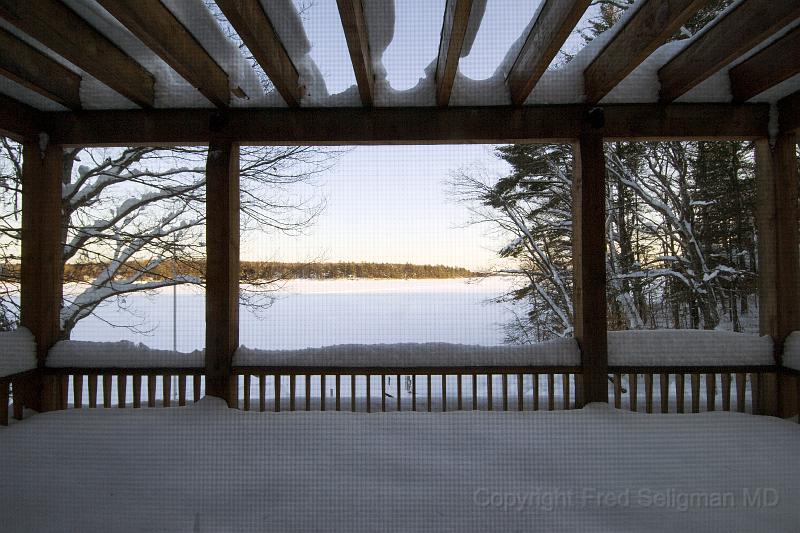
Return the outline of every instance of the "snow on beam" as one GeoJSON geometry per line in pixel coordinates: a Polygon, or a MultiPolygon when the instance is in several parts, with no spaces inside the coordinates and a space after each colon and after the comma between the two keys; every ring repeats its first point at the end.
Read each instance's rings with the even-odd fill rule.
{"type": "Polygon", "coordinates": [[[591,0],[543,0],[544,4],[539,9],[538,16],[525,41],[506,79],[510,91],[512,102],[517,105],[523,104],[586,10],[590,6],[591,0]]]}
{"type": "Polygon", "coordinates": [[[597,103],[615,87],[654,51],[665,42],[693,15],[706,4],[708,0],[665,0],[661,1],[647,1],[642,5],[586,69],[584,73],[587,103],[597,103]]]}
{"type": "Polygon", "coordinates": [[[35,2],[20,2],[16,0],[0,0],[0,17],[29,35],[92,76],[138,105],[145,108],[153,107],[154,97],[154,77],[125,53],[111,41],[100,33],[64,4],[55,0],[39,0],[35,2]]]}
{"type": "Polygon", "coordinates": [[[437,60],[436,75],[436,101],[438,106],[448,106],[450,96],[457,71],[463,45],[473,6],[473,0],[448,0],[445,9],[437,60]]]}
{"type": "Polygon", "coordinates": [[[733,68],[729,71],[733,100],[737,102],[744,102],[791,77],[800,73],[800,26],[733,68]]]}
{"type": "Polygon", "coordinates": [[[124,26],[165,62],[193,86],[215,106],[224,108],[228,107],[230,98],[229,80],[227,75],[183,24],[158,0],[140,0],[135,3],[125,0],[99,0],[100,5],[110,13],[124,26]]]}
{"type": "Polygon", "coordinates": [[[0,94],[0,135],[11,138],[17,141],[22,141],[27,138],[34,138],[42,131],[41,124],[43,124],[42,113],[32,107],[4,95],[0,94]]]}
{"type": "Polygon", "coordinates": [[[366,24],[361,0],[337,0],[338,8],[352,64],[356,78],[361,101],[364,106],[372,106],[374,99],[374,77],[366,24]]]}
{"type": "Polygon", "coordinates": [[[262,6],[258,0],[215,0],[220,9],[239,35],[286,103],[291,107],[299,107],[303,94],[302,88],[299,83],[299,75],[297,70],[262,6]]]}
{"type": "MultiPolygon", "coordinates": [[[[553,105],[516,107],[376,108],[231,109],[225,113],[226,123],[218,134],[244,145],[301,145],[494,143],[569,142],[580,134],[586,110],[584,105],[553,105]]],[[[769,106],[765,104],[673,104],[666,106],[652,104],[604,105],[605,125],[600,130],[606,139],[649,140],[707,139],[712,140],[747,140],[768,136],[769,106]]],[[[211,134],[209,123],[214,113],[206,109],[181,110],[119,111],[84,111],[77,113],[45,113],[54,141],[68,146],[207,145],[211,134]]]]}
{"type": "Polygon", "coordinates": [[[80,91],[81,76],[80,76],[3,29],[0,29],[0,74],[31,90],[72,110],[81,110],[80,91]]]}
{"type": "Polygon", "coordinates": [[[778,102],[779,122],[780,131],[786,133],[800,129],[800,91],[798,91],[784,98],[778,102]]]}
{"type": "Polygon", "coordinates": [[[800,16],[800,3],[796,0],[750,0],[741,2],[711,27],[694,38],[691,43],[659,70],[659,79],[661,83],[660,100],[665,103],[673,101],[763,41],[800,16]]]}

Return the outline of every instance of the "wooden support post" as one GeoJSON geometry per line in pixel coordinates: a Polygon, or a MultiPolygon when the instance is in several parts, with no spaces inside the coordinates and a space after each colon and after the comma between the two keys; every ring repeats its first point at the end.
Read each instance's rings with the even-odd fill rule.
{"type": "MultiPolygon", "coordinates": [[[[28,139],[23,144],[22,191],[22,252],[21,275],[21,325],[29,329],[36,339],[38,366],[43,369],[48,351],[60,337],[60,312],[62,299],[63,259],[63,246],[61,214],[61,182],[63,163],[63,151],[61,146],[48,144],[43,133],[41,139],[28,139]]],[[[56,377],[40,374],[19,391],[23,397],[23,402],[30,407],[41,410],[53,410],[61,408],[61,381],[56,377]]]]}
{"type": "Polygon", "coordinates": [[[607,381],[608,369],[606,307],[605,222],[605,164],[602,136],[590,128],[583,132],[573,146],[574,157],[572,186],[574,294],[574,319],[575,337],[579,344],[582,356],[583,388],[582,400],[586,403],[608,401],[607,381]]]}
{"type": "MultiPolygon", "coordinates": [[[[759,314],[761,334],[771,335],[776,342],[776,358],[780,363],[780,350],[788,334],[795,329],[800,329],[800,261],[798,253],[798,187],[797,164],[795,153],[797,139],[794,133],[780,133],[772,144],[766,139],[757,141],[756,148],[758,207],[757,211],[759,270],[759,314]]],[[[792,388],[781,376],[776,386],[773,379],[767,379],[761,390],[762,413],[783,416],[790,416],[797,411],[797,399],[792,388]]]]}
{"type": "Polygon", "coordinates": [[[206,351],[205,356],[206,394],[225,399],[230,407],[235,407],[238,402],[237,378],[232,373],[232,357],[238,345],[239,251],[239,145],[228,141],[211,139],[207,161],[207,218],[206,241],[207,245],[206,302],[206,351]]]}

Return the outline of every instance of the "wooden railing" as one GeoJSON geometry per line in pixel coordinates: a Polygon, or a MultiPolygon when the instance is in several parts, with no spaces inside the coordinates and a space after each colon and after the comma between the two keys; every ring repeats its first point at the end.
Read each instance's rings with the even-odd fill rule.
{"type": "Polygon", "coordinates": [[[30,379],[34,374],[34,370],[21,373],[0,377],[0,426],[7,426],[9,423],[9,407],[11,407],[13,419],[21,420],[23,416],[23,403],[17,391],[24,381],[30,379]],[[10,401],[13,397],[13,402],[10,406],[10,401]]]}
{"type": "Polygon", "coordinates": [[[417,367],[375,368],[353,367],[238,367],[233,370],[240,380],[240,393],[239,407],[244,410],[275,411],[320,410],[374,412],[401,411],[455,411],[469,410],[514,411],[572,409],[577,405],[576,392],[580,390],[580,367],[475,367],[469,368],[437,367],[423,368],[417,367]]]}
{"type": "Polygon", "coordinates": [[[617,367],[609,367],[611,377],[609,387],[609,399],[613,398],[613,407],[645,412],[678,413],[723,410],[758,414],[763,412],[763,398],[760,392],[766,389],[766,380],[775,378],[777,370],[774,366],[686,367],[617,367]]]}

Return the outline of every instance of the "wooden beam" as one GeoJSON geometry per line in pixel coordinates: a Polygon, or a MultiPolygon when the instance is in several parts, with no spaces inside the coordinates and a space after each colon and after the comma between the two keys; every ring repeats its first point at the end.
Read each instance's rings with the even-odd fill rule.
{"type": "Polygon", "coordinates": [[[106,37],[96,30],[63,3],[55,0],[38,0],[34,2],[21,2],[14,0],[0,0],[0,17],[29,35],[92,76],[141,107],[148,108],[153,107],[154,97],[154,77],[106,37]]]}
{"type": "Polygon", "coordinates": [[[232,25],[289,107],[298,107],[303,96],[303,90],[299,83],[299,75],[285,48],[263,8],[259,0],[215,0],[225,16],[232,25]]]}
{"type": "Polygon", "coordinates": [[[673,101],[721,69],[800,16],[800,3],[796,0],[748,0],[740,3],[714,25],[693,41],[659,70],[659,77],[661,84],[660,100],[665,103],[673,101]]]}
{"type": "Polygon", "coordinates": [[[506,79],[510,92],[512,102],[517,105],[523,104],[578,22],[592,0],[544,0],[544,4],[540,8],[538,17],[530,31],[506,79]]]}
{"type": "Polygon", "coordinates": [[[472,9],[472,0],[447,0],[444,15],[438,54],[436,73],[436,101],[438,106],[448,106],[450,96],[457,71],[462,48],[472,9]]]}
{"type": "MultiPolygon", "coordinates": [[[[759,259],[759,328],[761,333],[772,336],[778,348],[782,346],[789,333],[800,328],[800,254],[798,250],[798,185],[797,162],[795,153],[797,139],[795,135],[784,133],[777,136],[773,145],[766,139],[756,141],[758,255],[759,259]]],[[[788,416],[797,410],[793,389],[779,386],[778,399],[774,397],[774,388],[770,387],[766,397],[767,413],[788,416]]]]}
{"type": "Polygon", "coordinates": [[[660,46],[669,40],[690,17],[706,4],[708,0],[662,0],[658,1],[646,1],[632,16],[623,27],[584,71],[585,89],[588,103],[595,104],[605,96],[660,46]]]}
{"type": "MultiPolygon", "coordinates": [[[[23,143],[22,193],[22,224],[21,299],[21,324],[32,332],[36,341],[39,369],[44,368],[47,351],[60,339],[60,313],[62,301],[63,259],[63,233],[61,211],[61,188],[64,151],[61,146],[40,142],[40,139],[31,139],[23,143]]],[[[57,389],[60,381],[40,378],[38,395],[40,409],[49,410],[61,408],[60,393],[57,389]]]]}
{"type": "MultiPolygon", "coordinates": [[[[585,105],[555,105],[554,106],[413,108],[232,109],[226,112],[227,124],[223,129],[225,137],[245,145],[311,145],[492,143],[571,142],[581,132],[585,105]]],[[[649,140],[707,139],[712,140],[745,140],[768,136],[769,106],[765,104],[674,104],[667,106],[649,104],[605,105],[605,126],[600,130],[606,139],[649,140]]],[[[181,110],[119,111],[83,111],[79,113],[45,113],[54,141],[70,146],[103,146],[207,144],[211,134],[209,127],[210,110],[181,110]]]]}
{"type": "Polygon", "coordinates": [[[782,133],[789,133],[800,129],[800,91],[798,91],[780,100],[777,105],[779,114],[779,128],[782,133]]]}
{"type": "Polygon", "coordinates": [[[43,120],[42,113],[32,107],[4,95],[0,94],[0,135],[11,138],[21,143],[25,139],[38,138],[39,133],[43,131],[42,128],[43,120]]]}
{"type": "Polygon", "coordinates": [[[583,372],[583,402],[608,402],[607,378],[608,372],[605,241],[605,158],[603,148],[603,139],[596,131],[586,130],[573,145],[572,217],[573,279],[574,295],[573,302],[575,338],[580,346],[583,372]]]}
{"type": "Polygon", "coordinates": [[[372,106],[374,102],[374,75],[372,69],[372,62],[365,19],[361,0],[337,0],[338,8],[344,32],[362,103],[365,106],[372,106]]]}
{"type": "Polygon", "coordinates": [[[217,107],[228,108],[230,97],[229,77],[190,32],[160,0],[138,0],[134,3],[127,0],[99,0],[100,4],[124,26],[165,62],[217,107]]]}
{"type": "Polygon", "coordinates": [[[7,31],[0,29],[0,74],[29,89],[72,110],[81,110],[80,91],[80,76],[7,31]]]}
{"type": "Polygon", "coordinates": [[[238,401],[237,380],[232,373],[232,359],[239,342],[238,306],[239,300],[239,145],[226,140],[213,140],[209,147],[206,171],[207,186],[206,227],[207,264],[206,295],[206,343],[205,360],[206,394],[225,399],[230,407],[235,407],[238,401]]]}
{"type": "Polygon", "coordinates": [[[800,73],[800,27],[798,27],[746,60],[729,70],[733,98],[734,102],[744,102],[774,86],[800,73]]]}

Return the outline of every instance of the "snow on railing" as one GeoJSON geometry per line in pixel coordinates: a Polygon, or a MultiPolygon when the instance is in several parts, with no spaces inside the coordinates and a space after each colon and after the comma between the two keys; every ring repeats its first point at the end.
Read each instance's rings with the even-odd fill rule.
{"type": "Polygon", "coordinates": [[[795,331],[787,337],[784,345],[783,358],[783,365],[794,370],[800,371],[800,331],[795,331]]]}
{"type": "Polygon", "coordinates": [[[30,370],[35,369],[37,365],[35,340],[31,332],[23,326],[15,330],[4,332],[0,332],[0,377],[9,376],[30,370]]]}
{"type": "Polygon", "coordinates": [[[48,353],[46,364],[48,368],[116,368],[125,369],[148,368],[204,368],[204,351],[198,350],[188,353],[154,349],[140,343],[134,343],[129,341],[109,342],[96,342],[67,340],[58,342],[48,353]]]}

